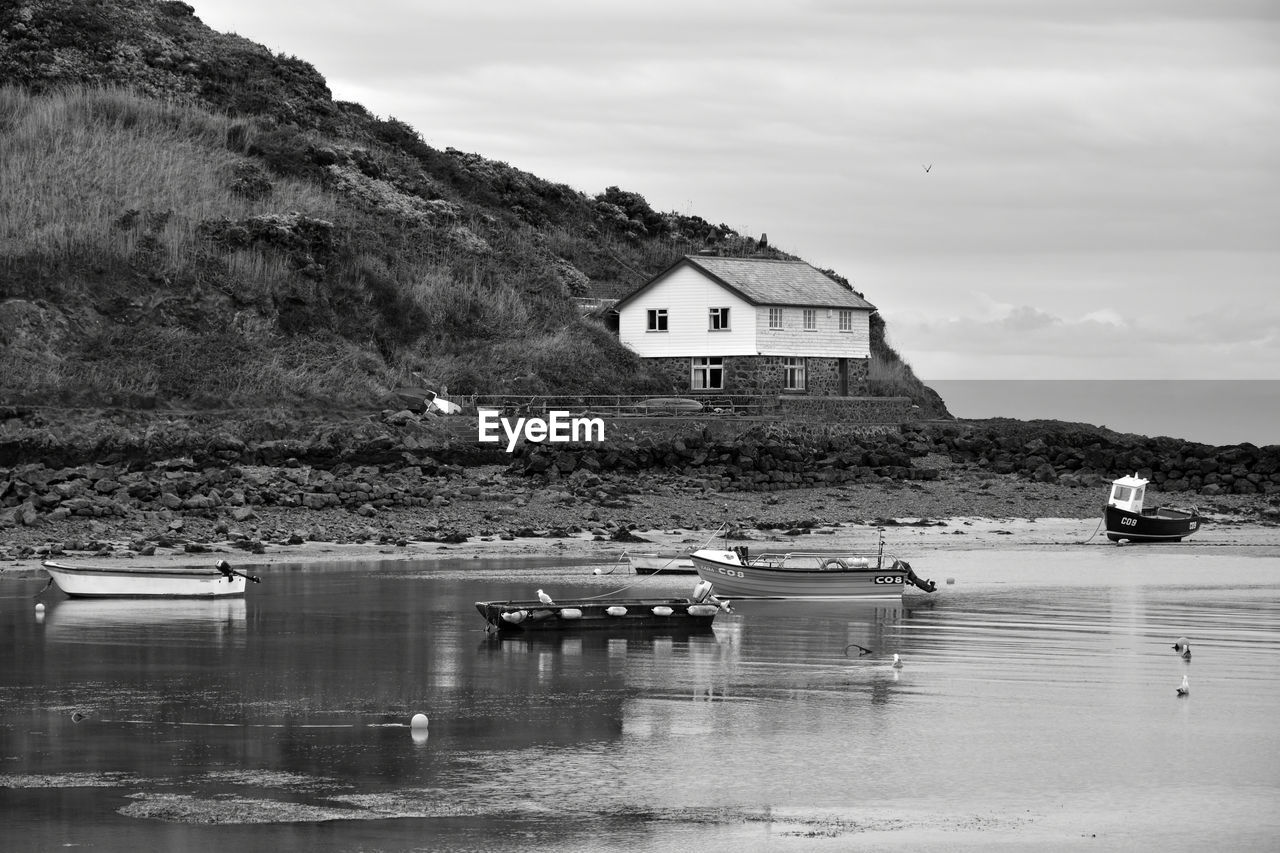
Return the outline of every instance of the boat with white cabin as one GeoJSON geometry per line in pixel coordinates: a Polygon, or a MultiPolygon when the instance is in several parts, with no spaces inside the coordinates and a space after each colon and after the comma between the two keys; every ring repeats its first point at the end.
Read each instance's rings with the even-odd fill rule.
{"type": "Polygon", "coordinates": [[[1176,542],[1200,529],[1204,519],[1195,508],[1179,508],[1164,506],[1149,508],[1144,506],[1148,480],[1135,475],[1123,476],[1111,482],[1107,505],[1103,508],[1107,539],[1114,542],[1176,542]]]}

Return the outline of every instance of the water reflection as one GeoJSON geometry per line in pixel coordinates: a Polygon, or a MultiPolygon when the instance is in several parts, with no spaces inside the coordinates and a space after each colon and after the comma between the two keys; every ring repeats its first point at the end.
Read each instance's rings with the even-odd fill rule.
{"type": "Polygon", "coordinates": [[[700,634],[544,634],[502,639],[487,634],[472,602],[520,596],[551,582],[563,597],[600,594],[606,582],[546,571],[453,567],[437,578],[428,567],[384,575],[363,566],[268,576],[249,600],[181,603],[56,601],[38,623],[25,588],[0,599],[0,614],[12,661],[0,673],[0,808],[38,850],[70,842],[110,850],[156,848],[269,850],[302,845],[411,849],[430,836],[434,850],[476,849],[468,834],[501,829],[507,848],[551,850],[803,849],[816,838],[849,847],[871,828],[906,847],[1026,827],[1068,847],[1082,826],[1104,830],[1110,849],[1246,848],[1278,831],[1275,709],[1280,706],[1280,577],[1268,577],[1266,560],[1185,565],[1167,551],[1152,560],[1113,549],[1054,559],[1052,583],[1027,560],[949,555],[958,584],[936,596],[889,602],[743,602],[700,634]],[[1196,645],[1195,660],[1186,663],[1168,647],[1184,634],[1196,645]],[[408,725],[415,712],[430,715],[429,735],[408,725]],[[1184,673],[1194,688],[1184,701],[1173,693],[1184,673]],[[1116,802],[1125,803],[1125,823],[1107,817],[1116,802]]]}
{"type": "Polygon", "coordinates": [[[131,645],[144,643],[240,645],[244,644],[247,606],[243,597],[204,600],[180,599],[67,599],[59,601],[45,612],[45,638],[50,643],[115,644],[131,645]]]}

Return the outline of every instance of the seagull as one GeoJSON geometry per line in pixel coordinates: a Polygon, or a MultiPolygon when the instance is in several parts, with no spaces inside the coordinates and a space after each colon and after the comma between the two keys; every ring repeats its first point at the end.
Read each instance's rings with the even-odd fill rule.
{"type": "Polygon", "coordinates": [[[77,711],[71,715],[73,722],[78,723],[87,718],[89,714],[77,711]]]}
{"type": "Polygon", "coordinates": [[[1187,696],[1190,690],[1189,685],[1188,677],[1184,675],[1181,683],[1177,689],[1177,696],[1187,696]]]}
{"type": "Polygon", "coordinates": [[[892,668],[898,669],[902,668],[902,663],[898,653],[894,653],[893,657],[892,668]]]}
{"type": "Polygon", "coordinates": [[[1175,651],[1179,652],[1181,656],[1184,660],[1191,660],[1191,651],[1189,641],[1184,637],[1180,637],[1172,647],[1175,651]]]}
{"type": "Polygon", "coordinates": [[[922,165],[922,167],[926,173],[930,172],[932,165],[933,164],[929,164],[927,165],[922,165]]]}
{"type": "Polygon", "coordinates": [[[537,598],[544,604],[549,605],[554,604],[553,599],[541,589],[537,589],[537,598]]]}

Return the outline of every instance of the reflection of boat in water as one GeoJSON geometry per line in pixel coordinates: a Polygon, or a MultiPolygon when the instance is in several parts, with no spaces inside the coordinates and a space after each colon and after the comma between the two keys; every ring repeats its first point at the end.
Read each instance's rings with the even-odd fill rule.
{"type": "Polygon", "coordinates": [[[246,600],[241,597],[209,599],[72,599],[62,600],[49,607],[46,613],[46,635],[51,639],[70,642],[100,642],[110,639],[125,641],[152,640],[161,632],[169,640],[192,634],[203,640],[211,633],[219,637],[229,630],[243,632],[246,620],[246,600]]]}
{"type": "Polygon", "coordinates": [[[692,553],[692,560],[701,578],[712,583],[716,594],[740,600],[748,598],[792,599],[842,599],[866,597],[900,597],[906,585],[913,585],[927,592],[936,591],[936,583],[919,578],[908,563],[884,553],[882,540],[876,550],[860,552],[765,552],[752,554],[745,545],[726,550],[701,549],[692,553]]]}
{"type": "Polygon", "coordinates": [[[68,596],[91,598],[209,598],[243,596],[247,579],[258,583],[256,578],[235,570],[223,559],[207,565],[142,565],[123,563],[112,565],[72,564],[49,560],[42,564],[58,587],[68,596]]]}
{"type": "Polygon", "coordinates": [[[1144,508],[1145,488],[1149,481],[1139,477],[1135,473],[1133,477],[1125,476],[1113,481],[1104,514],[1107,539],[1118,543],[1122,541],[1141,542],[1176,542],[1198,530],[1204,520],[1195,509],[1182,509],[1164,506],[1153,508],[1144,508]]]}

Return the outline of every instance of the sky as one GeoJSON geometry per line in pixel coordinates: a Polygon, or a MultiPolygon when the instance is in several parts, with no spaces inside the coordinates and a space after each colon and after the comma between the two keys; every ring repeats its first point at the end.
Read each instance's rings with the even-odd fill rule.
{"type": "Polygon", "coordinates": [[[655,210],[700,215],[843,275],[883,313],[892,344],[923,379],[1280,379],[1280,5],[1271,0],[777,0],[658,0],[626,4],[584,0],[363,0],[314,0],[300,7],[252,0],[193,0],[197,16],[215,30],[235,33],[316,66],[336,97],[410,124],[429,145],[477,153],[592,195],[614,185],[643,195],[655,210]]]}

